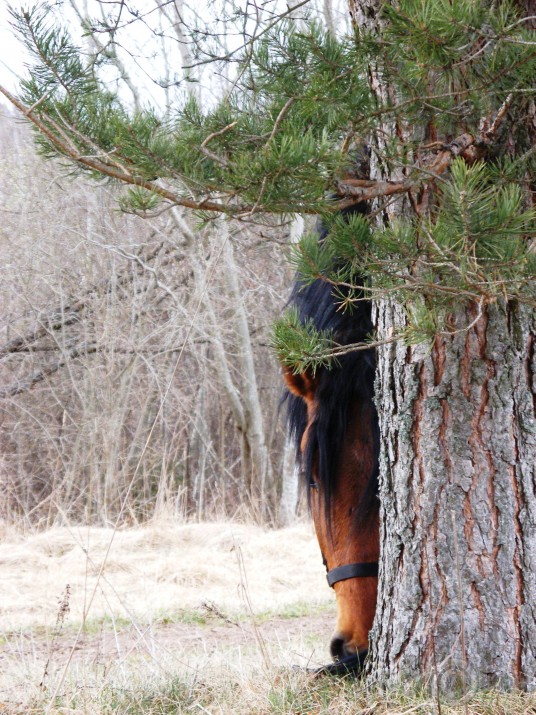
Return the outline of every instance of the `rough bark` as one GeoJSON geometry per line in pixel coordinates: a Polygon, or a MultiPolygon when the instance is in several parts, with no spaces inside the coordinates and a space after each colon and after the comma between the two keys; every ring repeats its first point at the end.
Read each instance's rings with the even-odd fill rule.
{"type": "MultiPolygon", "coordinates": [[[[379,351],[378,400],[382,438],[381,471],[381,534],[382,548],[378,608],[372,639],[372,674],[382,681],[405,677],[434,679],[441,690],[466,685],[536,688],[536,446],[534,358],[535,315],[528,309],[513,304],[488,307],[470,330],[437,339],[432,349],[389,345],[379,351]]],[[[378,328],[384,337],[402,320],[400,310],[386,303],[378,309],[378,328]]],[[[461,324],[469,325],[477,315],[469,308],[456,316],[461,324]]]]}
{"type": "MultiPolygon", "coordinates": [[[[479,320],[476,307],[461,308],[452,320],[460,332],[436,338],[434,346],[405,347],[397,342],[378,350],[377,401],[382,439],[380,484],[382,544],[377,614],[371,636],[371,675],[382,683],[411,677],[434,683],[443,691],[468,685],[536,688],[536,497],[535,474],[536,446],[534,362],[535,317],[529,309],[511,304],[487,306],[479,320]]],[[[371,165],[373,179],[390,180],[401,178],[395,167],[381,161],[384,137],[417,138],[423,128],[403,125],[403,117],[394,125],[384,125],[376,136],[371,165]]],[[[382,30],[379,0],[349,0],[353,24],[377,33],[382,30]]],[[[389,338],[405,321],[402,307],[386,301],[375,306],[379,340],[389,338]]],[[[370,85],[380,102],[393,93],[375,67],[369,67],[370,85]]],[[[393,202],[381,216],[385,222],[412,211],[406,202],[393,202]]]]}

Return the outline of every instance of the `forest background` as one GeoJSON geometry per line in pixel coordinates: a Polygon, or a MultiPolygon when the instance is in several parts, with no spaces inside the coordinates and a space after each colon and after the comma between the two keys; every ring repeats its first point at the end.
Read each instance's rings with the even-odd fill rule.
{"type": "MultiPolygon", "coordinates": [[[[110,185],[97,187],[82,176],[73,181],[58,163],[44,163],[35,156],[29,131],[4,104],[0,129],[6,150],[2,163],[2,264],[6,279],[2,281],[1,397],[3,402],[1,483],[7,499],[2,502],[2,516],[44,526],[74,519],[109,524],[119,516],[129,523],[146,520],[157,511],[200,519],[226,516],[252,518],[271,524],[289,523],[297,512],[298,493],[293,454],[286,442],[280,405],[282,385],[271,342],[272,321],[284,308],[293,276],[284,248],[303,232],[302,218],[275,227],[251,222],[213,222],[199,229],[196,218],[176,208],[164,213],[140,217],[119,212],[121,190],[110,185]]],[[[125,61],[136,74],[136,63],[146,61],[141,84],[130,99],[134,103],[158,100],[168,107],[174,97],[190,92],[210,103],[226,83],[214,73],[200,70],[202,82],[185,84],[177,68],[187,61],[181,35],[166,37],[171,51],[160,53],[156,70],[152,53],[139,49],[146,37],[137,30],[125,56],[112,58],[112,69],[123,68],[125,61]],[[159,79],[173,76],[164,90],[159,79]]],[[[173,22],[178,6],[161,5],[156,26],[180,30],[173,22]]],[[[89,7],[72,1],[73,30],[89,7]]],[[[95,2],[95,12],[105,12],[104,6],[95,2]]]]}
{"type": "MultiPolygon", "coordinates": [[[[72,175],[61,162],[39,158],[30,129],[7,103],[0,103],[0,135],[4,151],[0,163],[0,293],[1,317],[0,376],[0,583],[0,710],[11,713],[47,712],[67,706],[74,712],[160,712],[163,707],[192,713],[205,706],[236,712],[264,711],[273,676],[267,669],[299,663],[319,666],[326,659],[334,609],[304,500],[299,498],[293,450],[287,442],[280,405],[283,384],[271,341],[272,322],[285,307],[294,275],[284,251],[302,232],[302,219],[274,226],[218,221],[201,227],[197,217],[179,210],[141,217],[120,211],[121,188],[72,175]],[[264,531],[298,521],[290,531],[264,531]],[[211,672],[208,682],[197,672],[211,672]]],[[[141,80],[142,99],[166,106],[184,93],[184,81],[164,90],[141,72],[136,62],[152,64],[152,53],[141,50],[146,37],[135,32],[125,58],[141,80]]],[[[24,74],[23,53],[7,23],[7,7],[2,5],[2,84],[14,91],[18,82],[13,73],[24,74]]],[[[159,71],[181,77],[180,38],[172,33],[159,71]]],[[[186,87],[209,98],[224,81],[209,72],[205,82],[186,87]]],[[[72,1],[71,30],[78,35],[77,13],[89,12],[88,4],[72,1]]],[[[162,11],[159,21],[169,28],[174,22],[162,11]]],[[[303,674],[290,676],[301,691],[303,674]]]]}
{"type": "Polygon", "coordinates": [[[111,187],[88,187],[87,180],[66,178],[60,168],[37,158],[27,129],[5,108],[0,127],[5,153],[1,163],[2,201],[2,389],[3,414],[2,423],[2,517],[44,526],[71,520],[110,524],[122,508],[126,521],[141,522],[163,509],[175,515],[202,518],[229,516],[257,517],[273,523],[290,518],[279,513],[283,471],[294,471],[280,416],[281,378],[270,342],[272,320],[284,307],[292,275],[281,249],[288,237],[283,230],[267,236],[243,226],[229,226],[234,238],[222,253],[225,229],[196,231],[179,213],[145,219],[121,214],[117,209],[118,192],[111,187]],[[265,436],[268,468],[264,488],[265,511],[261,514],[251,457],[249,426],[254,409],[265,436]]]}

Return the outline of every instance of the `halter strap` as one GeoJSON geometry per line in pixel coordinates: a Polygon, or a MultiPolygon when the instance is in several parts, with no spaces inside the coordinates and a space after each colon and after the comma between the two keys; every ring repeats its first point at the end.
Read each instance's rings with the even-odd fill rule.
{"type": "Polygon", "coordinates": [[[378,576],[378,562],[366,562],[364,563],[353,563],[337,567],[327,572],[326,576],[329,586],[333,587],[335,583],[352,578],[378,576]]]}

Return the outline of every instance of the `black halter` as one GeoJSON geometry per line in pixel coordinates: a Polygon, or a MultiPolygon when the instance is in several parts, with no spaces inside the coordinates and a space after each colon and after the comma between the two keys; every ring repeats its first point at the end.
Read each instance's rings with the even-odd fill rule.
{"type": "MultiPolygon", "coordinates": [[[[338,582],[352,578],[371,577],[378,577],[378,562],[371,562],[353,563],[336,567],[330,570],[327,569],[327,560],[322,552],[322,557],[323,563],[326,569],[326,576],[329,587],[333,587],[338,582]]],[[[308,487],[318,489],[318,484],[311,480],[308,487]]]]}
{"type": "Polygon", "coordinates": [[[374,577],[378,576],[378,562],[366,562],[364,563],[353,563],[337,567],[327,572],[326,576],[329,586],[333,587],[337,582],[353,578],[368,577],[374,577]]]}

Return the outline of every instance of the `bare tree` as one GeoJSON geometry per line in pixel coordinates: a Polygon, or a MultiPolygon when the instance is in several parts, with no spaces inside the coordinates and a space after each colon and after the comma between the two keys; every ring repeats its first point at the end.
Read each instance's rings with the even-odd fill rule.
{"type": "Polygon", "coordinates": [[[125,519],[141,519],[164,507],[182,515],[233,514],[244,508],[261,518],[276,518],[282,437],[278,421],[279,378],[269,347],[269,318],[283,302],[288,273],[278,262],[279,252],[261,246],[254,234],[237,226],[234,241],[243,247],[240,264],[225,233],[228,227],[217,224],[196,233],[184,217],[172,211],[148,220],[117,215],[115,190],[87,191],[83,180],[67,186],[35,157],[26,131],[9,116],[0,125],[5,142],[20,152],[2,166],[3,198],[3,266],[2,303],[5,307],[0,356],[3,463],[1,481],[8,494],[5,515],[21,514],[33,521],[80,517],[110,521],[123,509],[125,519]],[[250,265],[272,277],[272,285],[262,290],[262,301],[250,265]]]}

